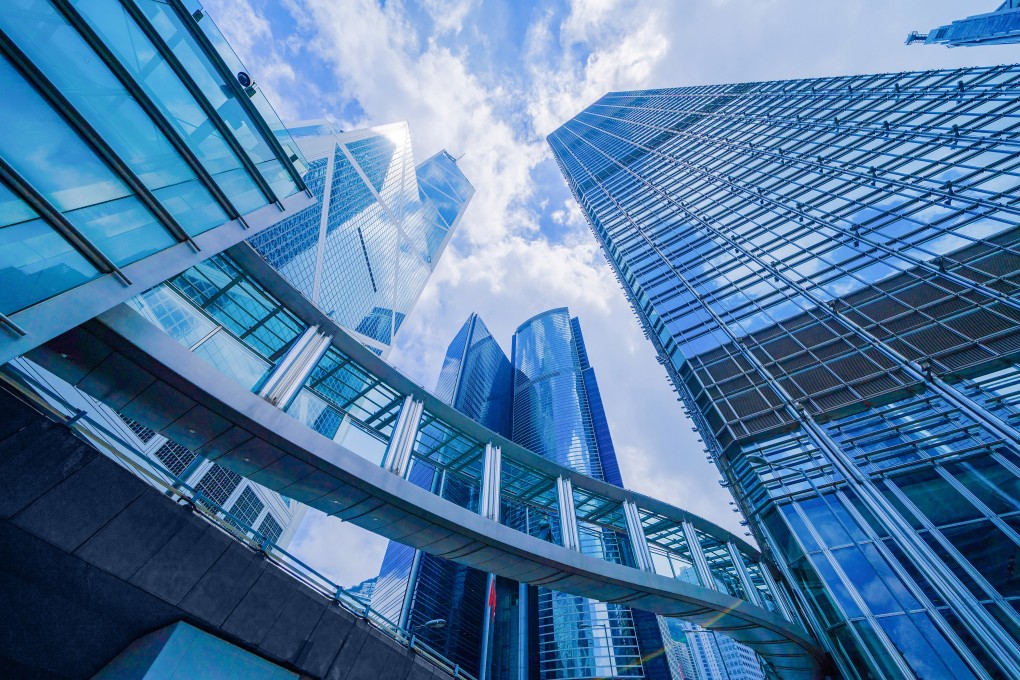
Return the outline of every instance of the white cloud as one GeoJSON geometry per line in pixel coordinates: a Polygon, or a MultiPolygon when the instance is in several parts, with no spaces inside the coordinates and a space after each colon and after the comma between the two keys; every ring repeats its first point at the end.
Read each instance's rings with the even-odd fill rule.
{"type": "Polygon", "coordinates": [[[387,540],[355,525],[342,522],[319,511],[310,508],[288,551],[339,585],[349,587],[378,575],[383,553],[387,544],[387,540]]]}

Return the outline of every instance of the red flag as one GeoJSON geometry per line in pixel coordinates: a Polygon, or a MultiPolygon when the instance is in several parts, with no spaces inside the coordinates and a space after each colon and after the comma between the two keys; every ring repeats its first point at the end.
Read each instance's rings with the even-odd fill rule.
{"type": "Polygon", "coordinates": [[[490,588],[488,600],[488,605],[490,609],[490,617],[495,618],[496,599],[495,580],[493,577],[490,584],[490,588]]]}

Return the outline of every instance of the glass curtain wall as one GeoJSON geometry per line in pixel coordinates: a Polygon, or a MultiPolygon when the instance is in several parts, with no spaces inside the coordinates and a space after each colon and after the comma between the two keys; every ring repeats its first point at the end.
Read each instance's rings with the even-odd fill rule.
{"type": "Polygon", "coordinates": [[[1020,175],[1020,68],[1000,67],[608,93],[548,137],[554,155],[660,357],[757,539],[795,588],[806,619],[847,677],[1015,677],[1020,670],[1020,623],[1013,565],[1020,540],[1014,516],[1020,502],[1020,437],[1015,426],[1016,351],[1020,344],[1020,276],[1016,200],[1020,175]]]}

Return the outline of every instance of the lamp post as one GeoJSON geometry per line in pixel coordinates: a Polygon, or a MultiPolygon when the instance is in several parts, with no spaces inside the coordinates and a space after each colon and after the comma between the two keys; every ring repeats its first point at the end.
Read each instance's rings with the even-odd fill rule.
{"type": "Polygon", "coordinates": [[[446,619],[432,619],[420,624],[411,624],[407,631],[407,632],[410,637],[410,644],[411,648],[414,648],[417,635],[416,631],[423,629],[432,630],[437,630],[446,626],[446,619]]]}
{"type": "Polygon", "coordinates": [[[446,626],[446,619],[433,619],[420,624],[413,624],[411,628],[412,632],[417,629],[440,629],[446,626]]]}

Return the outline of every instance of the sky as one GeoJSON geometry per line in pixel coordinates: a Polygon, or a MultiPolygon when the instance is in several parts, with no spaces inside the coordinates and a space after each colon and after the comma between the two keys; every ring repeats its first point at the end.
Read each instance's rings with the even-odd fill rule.
{"type": "MultiPolygon", "coordinates": [[[[967,15],[994,10],[999,0],[554,0],[547,2],[500,0],[205,0],[204,4],[284,121],[332,118],[345,130],[408,120],[418,163],[443,148],[452,154],[477,191],[416,308],[402,328],[390,361],[421,384],[434,387],[447,345],[471,312],[478,312],[509,355],[510,337],[518,324],[545,309],[566,306],[579,317],[592,364],[597,374],[625,485],[696,513],[740,535],[744,533],[714,466],[707,459],[666,378],[558,170],[544,137],[607,91],[999,64],[1020,62],[1020,47],[949,48],[902,44],[910,30],[926,31],[967,15]]],[[[377,575],[385,540],[311,510],[292,544],[292,551],[343,586],[377,575]]]]}

